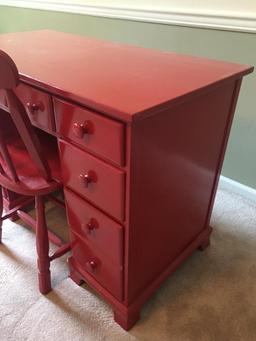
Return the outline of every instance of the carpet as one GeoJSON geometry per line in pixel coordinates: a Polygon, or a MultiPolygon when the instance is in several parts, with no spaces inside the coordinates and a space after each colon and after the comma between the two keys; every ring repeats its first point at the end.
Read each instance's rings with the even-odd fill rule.
{"type": "MultiPolygon", "coordinates": [[[[80,287],[74,284],[68,277],[68,271],[65,255],[51,264],[53,291],[46,296],[39,295],[37,284],[37,276],[35,256],[35,234],[20,223],[5,222],[3,228],[3,243],[0,247],[0,340],[36,341],[83,341],[128,341],[132,340],[152,341],[256,341],[256,205],[236,194],[219,189],[216,199],[211,224],[214,228],[210,247],[203,252],[196,251],[161,287],[143,309],[141,319],[131,331],[126,332],[113,321],[111,308],[91,289],[84,285],[80,287]]],[[[56,226],[55,230],[62,235],[66,234],[65,214],[59,209],[48,206],[49,227],[56,226]]]]}

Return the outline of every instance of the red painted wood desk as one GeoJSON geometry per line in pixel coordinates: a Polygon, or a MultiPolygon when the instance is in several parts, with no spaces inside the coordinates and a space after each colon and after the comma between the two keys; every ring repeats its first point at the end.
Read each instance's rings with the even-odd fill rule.
{"type": "MultiPolygon", "coordinates": [[[[32,32],[0,35],[0,48],[11,55],[18,67],[22,82],[17,93],[27,106],[28,114],[35,126],[55,136],[58,142],[72,244],[72,255],[69,261],[71,276],[78,284],[83,279],[98,291],[113,307],[115,320],[127,330],[139,319],[141,307],[168,275],[198,247],[205,248],[208,244],[211,231],[209,223],[216,190],[242,77],[253,71],[250,67],[117,44],[50,31],[32,32]]],[[[0,94],[1,109],[7,110],[5,100],[0,94]]]]}

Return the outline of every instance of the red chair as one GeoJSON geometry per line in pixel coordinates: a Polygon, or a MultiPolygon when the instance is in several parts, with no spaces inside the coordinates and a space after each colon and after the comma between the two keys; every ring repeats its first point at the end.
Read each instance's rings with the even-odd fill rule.
{"type": "Polygon", "coordinates": [[[0,243],[2,240],[2,221],[15,215],[17,215],[36,230],[36,245],[38,260],[38,267],[39,289],[42,294],[47,294],[51,289],[50,266],[50,261],[61,256],[70,249],[69,243],[64,243],[55,235],[47,229],[44,204],[46,197],[51,199],[61,206],[65,205],[52,194],[62,188],[60,173],[60,169],[57,155],[56,144],[54,149],[52,144],[45,142],[42,149],[39,138],[28,117],[25,108],[19,99],[15,94],[14,90],[17,86],[19,82],[19,76],[17,68],[12,59],[4,52],[0,50],[0,89],[5,90],[10,115],[6,114],[9,118],[9,124],[7,124],[8,119],[3,123],[0,124],[0,243]],[[2,188],[4,188],[24,196],[26,198],[22,204],[12,209],[3,216],[3,205],[2,188]],[[20,210],[35,201],[36,219],[34,219],[24,211],[20,210]],[[49,257],[49,239],[59,247],[53,255],[49,257]]]}

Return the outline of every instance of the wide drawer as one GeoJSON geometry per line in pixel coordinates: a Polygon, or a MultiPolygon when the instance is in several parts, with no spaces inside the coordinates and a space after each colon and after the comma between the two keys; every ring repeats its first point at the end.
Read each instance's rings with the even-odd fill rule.
{"type": "Polygon", "coordinates": [[[111,262],[119,265],[123,263],[123,227],[114,221],[69,190],[65,188],[65,197],[69,226],[72,230],[78,234],[81,238],[86,240],[88,244],[90,244],[93,249],[99,249],[111,262]]]}
{"type": "Polygon", "coordinates": [[[56,123],[56,131],[62,136],[80,145],[80,146],[98,154],[105,158],[110,160],[119,165],[124,165],[124,125],[116,121],[104,117],[96,113],[58,99],[54,98],[54,107],[56,123]]]}
{"type": "Polygon", "coordinates": [[[72,256],[81,269],[84,273],[88,273],[95,278],[98,282],[114,296],[121,301],[123,298],[123,268],[121,264],[119,265],[113,263],[100,251],[93,248],[86,240],[82,240],[75,232],[70,231],[71,248],[72,256]]]}
{"type": "Polygon", "coordinates": [[[15,91],[17,95],[22,102],[26,109],[32,123],[32,124],[49,131],[55,131],[55,127],[54,118],[51,99],[50,95],[44,92],[27,85],[20,83],[15,91]]]}
{"type": "Polygon", "coordinates": [[[124,172],[102,161],[82,150],[69,144],[63,140],[59,140],[59,144],[61,159],[62,176],[64,185],[68,187],[95,204],[112,216],[120,220],[124,219],[124,185],[125,176],[124,172]]]}

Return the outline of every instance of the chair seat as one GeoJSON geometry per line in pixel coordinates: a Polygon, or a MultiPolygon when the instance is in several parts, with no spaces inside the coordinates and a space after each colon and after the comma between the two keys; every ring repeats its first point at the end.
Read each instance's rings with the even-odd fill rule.
{"type": "MultiPolygon", "coordinates": [[[[16,136],[12,136],[8,141],[7,145],[10,155],[12,159],[20,181],[22,185],[26,187],[30,190],[40,190],[45,189],[49,187],[49,183],[41,176],[31,159],[21,139],[16,136]]],[[[61,184],[61,176],[59,159],[58,154],[58,148],[55,140],[45,134],[40,134],[40,140],[43,154],[47,160],[52,174],[52,179],[61,184]]],[[[10,177],[10,173],[0,153],[0,162],[6,174],[10,177]]]]}

